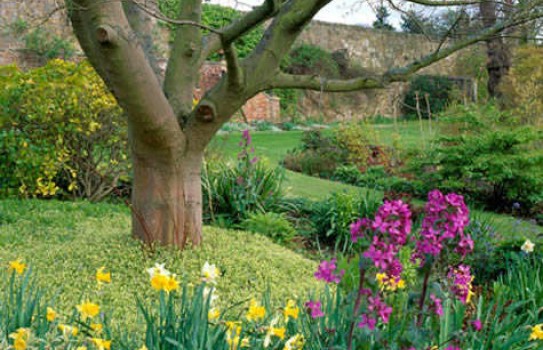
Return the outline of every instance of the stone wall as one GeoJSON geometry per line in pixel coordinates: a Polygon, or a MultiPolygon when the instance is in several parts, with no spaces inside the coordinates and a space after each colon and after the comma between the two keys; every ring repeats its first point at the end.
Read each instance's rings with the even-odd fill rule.
{"type": "MultiPolygon", "coordinates": [[[[318,46],[330,52],[341,50],[346,53],[351,62],[364,69],[378,73],[382,73],[391,68],[403,66],[435,51],[439,44],[428,40],[426,36],[378,30],[356,26],[352,26],[313,21],[303,32],[296,44],[309,44],[318,46]]],[[[360,91],[355,93],[348,93],[344,98],[337,93],[306,92],[300,106],[303,112],[312,115],[323,115],[328,119],[340,120],[358,118],[379,114],[385,116],[392,116],[401,114],[401,105],[404,93],[408,88],[408,83],[393,83],[386,89],[360,91]],[[317,105],[314,100],[320,101],[317,105]]],[[[424,69],[420,73],[424,74],[447,75],[457,75],[456,63],[461,51],[424,69]]]]}

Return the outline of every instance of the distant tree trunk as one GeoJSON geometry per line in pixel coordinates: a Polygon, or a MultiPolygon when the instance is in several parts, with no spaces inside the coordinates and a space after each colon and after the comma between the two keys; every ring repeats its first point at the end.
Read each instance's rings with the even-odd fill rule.
{"type": "MultiPolygon", "coordinates": [[[[487,62],[488,80],[487,89],[490,96],[494,98],[500,98],[501,94],[499,90],[499,85],[502,79],[509,71],[511,64],[510,52],[509,48],[500,34],[496,34],[486,40],[487,46],[487,62]]],[[[479,4],[481,14],[484,27],[489,28],[496,25],[497,19],[497,9],[495,0],[482,0],[479,4]]]]}

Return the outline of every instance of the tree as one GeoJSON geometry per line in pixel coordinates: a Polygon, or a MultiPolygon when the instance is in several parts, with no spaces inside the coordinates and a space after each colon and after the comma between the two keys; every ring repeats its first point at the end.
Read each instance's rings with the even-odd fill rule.
{"type": "Polygon", "coordinates": [[[530,18],[521,12],[465,40],[448,45],[441,45],[432,53],[405,66],[393,67],[381,74],[369,74],[346,80],[326,79],[313,75],[294,75],[280,71],[280,63],[314,15],[332,0],[268,0],[236,20],[219,29],[207,27],[201,23],[202,0],[184,0],[179,2],[178,18],[169,19],[142,0],[110,1],[84,0],[68,0],[66,5],[73,29],[80,44],[92,65],[108,86],[127,115],[131,151],[134,171],[132,198],[133,234],[146,242],[158,242],[183,247],[189,242],[196,245],[202,242],[201,169],[204,150],[220,127],[250,98],[259,92],[273,89],[294,88],[336,92],[383,88],[392,82],[405,81],[415,72],[463,48],[480,41],[512,25],[527,22],[530,18]],[[163,82],[157,75],[158,68],[150,56],[150,26],[148,19],[150,15],[177,26],[163,82]],[[217,85],[207,91],[197,105],[193,107],[193,91],[199,79],[199,68],[208,57],[222,49],[227,70],[217,85]],[[257,46],[246,58],[240,59],[233,44],[236,40],[266,21],[271,20],[257,46]]]}
{"type": "Polygon", "coordinates": [[[388,23],[388,17],[390,17],[390,14],[388,10],[385,6],[382,5],[377,8],[376,13],[376,21],[373,22],[373,28],[378,29],[392,31],[394,31],[394,27],[388,23]]]}

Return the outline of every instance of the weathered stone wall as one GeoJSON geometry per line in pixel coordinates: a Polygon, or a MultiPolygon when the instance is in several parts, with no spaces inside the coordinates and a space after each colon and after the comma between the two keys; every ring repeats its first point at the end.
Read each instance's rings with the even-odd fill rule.
{"type": "MultiPolygon", "coordinates": [[[[378,30],[356,26],[352,26],[313,21],[304,31],[298,40],[298,44],[304,43],[318,46],[330,52],[341,50],[346,51],[351,62],[367,70],[381,73],[393,67],[401,67],[435,51],[439,44],[428,40],[425,36],[378,30]]],[[[329,119],[339,120],[357,118],[379,114],[386,116],[398,115],[401,111],[401,104],[404,94],[408,87],[408,83],[393,83],[386,89],[349,93],[346,98],[336,93],[305,92],[301,106],[304,113],[312,115],[322,114],[329,119]],[[317,98],[319,103],[314,103],[317,98]]],[[[459,52],[422,70],[421,73],[440,75],[456,75],[456,60],[463,52],[459,52]]]]}

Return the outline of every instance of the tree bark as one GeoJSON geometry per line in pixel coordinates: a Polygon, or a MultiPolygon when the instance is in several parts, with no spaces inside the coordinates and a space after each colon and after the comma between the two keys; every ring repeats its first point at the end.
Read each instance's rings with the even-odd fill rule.
{"type": "Polygon", "coordinates": [[[133,235],[148,244],[156,242],[166,245],[173,245],[183,248],[188,244],[199,245],[202,239],[202,203],[201,180],[202,153],[192,152],[180,158],[158,163],[154,154],[134,157],[134,173],[132,197],[132,213],[133,235]]]}

